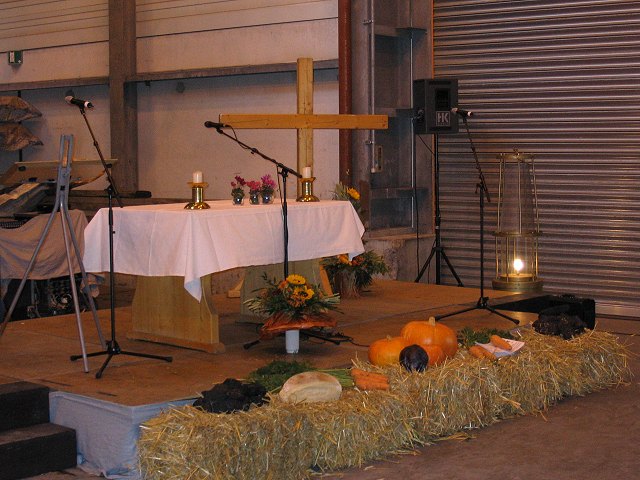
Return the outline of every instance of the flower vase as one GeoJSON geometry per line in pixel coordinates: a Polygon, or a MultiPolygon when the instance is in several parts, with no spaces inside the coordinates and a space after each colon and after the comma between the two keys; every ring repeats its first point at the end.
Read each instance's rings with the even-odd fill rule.
{"type": "Polygon", "coordinates": [[[262,203],[265,204],[269,204],[273,203],[273,196],[274,196],[273,192],[270,193],[264,192],[261,194],[262,198],[262,203]]]}
{"type": "Polygon", "coordinates": [[[233,205],[243,205],[244,201],[244,195],[233,195],[232,197],[232,201],[233,205]]]}
{"type": "Polygon", "coordinates": [[[252,205],[258,205],[260,202],[260,195],[258,191],[254,191],[249,193],[249,203],[252,205]]]}
{"type": "Polygon", "coordinates": [[[352,271],[342,271],[336,273],[333,279],[333,286],[338,294],[339,293],[341,298],[357,298],[361,296],[361,290],[356,283],[356,274],[352,271]]]}
{"type": "Polygon", "coordinates": [[[299,352],[299,330],[289,330],[285,331],[285,349],[288,354],[295,354],[299,352]]]}

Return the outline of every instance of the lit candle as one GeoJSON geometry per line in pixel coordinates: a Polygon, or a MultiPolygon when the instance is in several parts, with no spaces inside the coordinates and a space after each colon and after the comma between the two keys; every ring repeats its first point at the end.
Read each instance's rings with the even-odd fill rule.
{"type": "Polygon", "coordinates": [[[305,166],[307,167],[303,167],[303,169],[302,174],[303,178],[311,178],[312,176],[312,170],[310,166],[305,166]]]}
{"type": "Polygon", "coordinates": [[[520,273],[520,272],[524,267],[524,262],[519,258],[515,258],[513,261],[513,266],[516,273],[520,273]]]}
{"type": "Polygon", "coordinates": [[[196,171],[194,172],[193,173],[193,183],[202,183],[203,181],[203,175],[201,171],[196,171]]]}

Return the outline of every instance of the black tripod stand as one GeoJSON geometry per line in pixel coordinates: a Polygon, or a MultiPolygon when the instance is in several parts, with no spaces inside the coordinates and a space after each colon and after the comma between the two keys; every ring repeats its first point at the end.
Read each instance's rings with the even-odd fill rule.
{"type": "MultiPolygon", "coordinates": [[[[81,113],[87,126],[104,169],[109,185],[106,190],[108,195],[108,217],[109,239],[109,264],[110,286],[110,318],[111,338],[106,345],[106,350],[90,353],[85,356],[92,357],[102,355],[107,355],[106,359],[101,367],[95,375],[96,378],[101,378],[103,373],[113,356],[122,354],[132,356],[155,359],[171,362],[173,357],[167,356],[159,356],[150,354],[129,352],[121,350],[116,338],[115,299],[114,259],[113,236],[115,232],[113,224],[113,198],[115,197],[121,209],[123,206],[122,201],[110,172],[110,167],[105,160],[95,136],[87,118],[84,105],[78,105],[81,113]]],[[[82,357],[81,355],[72,355],[70,358],[72,361],[82,357]]]]}
{"type": "Polygon", "coordinates": [[[418,283],[434,258],[435,258],[435,276],[436,284],[441,285],[441,259],[443,259],[457,282],[458,286],[462,287],[463,283],[457,274],[444,249],[441,243],[441,216],[440,203],[439,180],[439,168],[440,170],[438,151],[438,135],[434,133],[434,148],[433,152],[434,162],[434,198],[435,220],[434,225],[435,237],[434,244],[428,257],[417,276],[415,282],[418,283]]]}
{"type": "Polygon", "coordinates": [[[484,208],[485,196],[487,202],[491,202],[490,197],[483,173],[479,162],[477,153],[471,136],[466,117],[463,114],[462,118],[468,137],[478,173],[478,182],[476,185],[476,192],[479,196],[480,232],[480,296],[475,306],[470,307],[443,315],[435,316],[437,320],[474,310],[481,309],[485,310],[509,320],[516,324],[520,324],[517,320],[498,311],[488,305],[489,298],[484,293],[484,208]]]}

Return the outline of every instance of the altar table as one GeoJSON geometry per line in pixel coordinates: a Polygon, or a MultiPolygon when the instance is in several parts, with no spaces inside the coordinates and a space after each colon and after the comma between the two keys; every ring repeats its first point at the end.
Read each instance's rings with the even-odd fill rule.
{"type": "MultiPolygon", "coordinates": [[[[206,210],[184,210],[184,203],[113,208],[114,238],[114,272],[140,276],[132,308],[133,331],[130,337],[213,351],[225,350],[218,336],[218,317],[208,295],[210,291],[210,274],[233,268],[284,262],[284,251],[282,210],[280,204],[235,206],[228,200],[206,202],[212,207],[206,210]],[[175,288],[176,284],[185,288],[175,288]]],[[[307,260],[345,253],[353,256],[363,252],[362,236],[364,228],[350,202],[342,201],[298,202],[288,201],[289,261],[307,260]]],[[[105,272],[109,270],[109,243],[108,208],[98,211],[85,230],[84,266],[87,272],[105,272]]]]}

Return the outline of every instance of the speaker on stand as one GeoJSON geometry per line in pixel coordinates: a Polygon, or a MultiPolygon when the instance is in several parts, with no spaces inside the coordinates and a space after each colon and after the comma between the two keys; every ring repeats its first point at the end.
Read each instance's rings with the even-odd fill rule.
{"type": "Polygon", "coordinates": [[[441,264],[443,259],[459,286],[463,285],[447,255],[441,241],[441,222],[439,176],[440,168],[438,150],[438,134],[454,134],[458,132],[458,120],[452,112],[452,108],[456,107],[458,102],[458,81],[453,79],[421,79],[413,81],[414,115],[414,135],[433,134],[434,202],[434,229],[435,237],[433,246],[427,259],[416,277],[415,282],[419,282],[430,264],[435,258],[435,284],[441,284],[442,271],[441,264]]]}

